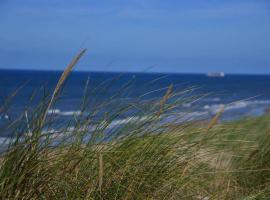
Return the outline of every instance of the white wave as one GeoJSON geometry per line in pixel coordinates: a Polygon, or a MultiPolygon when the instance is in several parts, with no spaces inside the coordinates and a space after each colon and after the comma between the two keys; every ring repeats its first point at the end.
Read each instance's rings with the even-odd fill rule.
{"type": "Polygon", "coordinates": [[[195,117],[199,116],[203,116],[209,114],[206,112],[200,112],[199,111],[195,112],[189,113],[190,115],[195,117]]]}
{"type": "Polygon", "coordinates": [[[0,119],[3,119],[8,120],[9,119],[9,115],[5,114],[6,115],[0,116],[0,119]]]}
{"type": "Polygon", "coordinates": [[[48,110],[48,114],[52,114],[64,116],[71,116],[75,115],[77,116],[82,114],[82,112],[78,110],[76,111],[62,111],[59,109],[51,109],[53,110],[48,110]]]}
{"type": "Polygon", "coordinates": [[[59,115],[66,116],[71,116],[76,115],[77,116],[82,114],[82,112],[80,111],[62,111],[64,112],[60,112],[59,115]]]}
{"type": "Polygon", "coordinates": [[[255,101],[250,101],[250,104],[265,105],[270,105],[270,100],[253,100],[255,101]]]}
{"type": "MultiPolygon", "coordinates": [[[[50,136],[55,142],[59,141],[65,137],[66,136],[71,136],[72,139],[72,133],[73,135],[74,131],[79,132],[86,132],[90,133],[98,129],[104,131],[103,128],[104,128],[101,123],[97,125],[88,125],[78,128],[72,126],[66,129],[65,128],[61,129],[44,129],[42,132],[43,136],[45,136],[50,135],[50,136]]],[[[202,119],[209,114],[207,111],[196,111],[194,112],[179,112],[177,116],[167,117],[165,117],[163,122],[160,123],[164,123],[169,121],[172,121],[176,123],[181,123],[189,121],[202,119]]],[[[135,123],[143,122],[147,120],[151,120],[151,116],[132,116],[122,119],[118,119],[111,122],[106,126],[106,122],[105,120],[104,122],[105,130],[109,130],[119,126],[120,127],[125,124],[132,123],[137,124],[135,123]]]]}
{"type": "Polygon", "coordinates": [[[43,130],[42,133],[43,134],[53,134],[57,132],[57,130],[56,130],[52,128],[52,129],[47,130],[43,130]]]}
{"type": "Polygon", "coordinates": [[[142,116],[144,117],[134,116],[136,117],[132,116],[134,117],[128,117],[124,119],[114,120],[114,121],[110,123],[109,127],[113,127],[119,125],[121,125],[134,122],[141,122],[146,120],[149,119],[149,116],[142,116]]]}
{"type": "Polygon", "coordinates": [[[208,105],[208,104],[203,107],[204,109],[209,111],[210,113],[214,114],[218,112],[223,108],[225,108],[225,111],[227,111],[241,109],[246,108],[250,106],[270,106],[270,100],[255,100],[253,101],[240,101],[229,104],[218,104],[208,105]]]}
{"type": "Polygon", "coordinates": [[[12,139],[8,137],[0,137],[0,145],[4,144],[8,144],[12,139]]]}
{"type": "MultiPolygon", "coordinates": [[[[204,110],[200,111],[188,112],[178,112],[178,116],[173,116],[171,117],[176,117],[177,122],[184,122],[203,119],[209,117],[209,114],[215,114],[221,110],[224,107],[226,112],[227,111],[241,109],[245,108],[249,106],[264,105],[269,105],[270,107],[270,100],[256,100],[252,101],[240,101],[229,104],[211,104],[203,106],[204,110]]],[[[151,119],[151,116],[132,116],[122,119],[118,119],[111,122],[109,124],[106,128],[107,130],[112,128],[130,123],[137,123],[142,122],[146,120],[151,119]]],[[[65,133],[66,134],[71,133],[75,131],[76,127],[70,127],[70,128],[63,130],[55,130],[53,129],[44,131],[43,133],[49,133],[58,137],[56,138],[60,138],[64,131],[65,133]]],[[[83,113],[80,111],[66,111],[64,112],[58,109],[55,110],[51,110],[50,113],[51,114],[55,113],[59,115],[69,116],[70,115],[79,115],[83,113]]],[[[87,131],[91,132],[95,130],[96,130],[97,126],[93,125],[91,126],[86,126],[82,128],[81,128],[77,131],[87,131]]],[[[168,119],[170,118],[164,120],[170,120],[174,121],[174,119],[173,118],[168,119]]],[[[107,121],[104,121],[104,126],[106,126],[107,121]]],[[[100,129],[102,129],[101,123],[100,125],[99,123],[100,129]]]]}
{"type": "Polygon", "coordinates": [[[209,112],[214,114],[218,112],[223,108],[224,108],[225,105],[223,104],[216,104],[212,105],[206,105],[203,107],[204,109],[209,111],[209,112]]]}
{"type": "Polygon", "coordinates": [[[186,108],[188,108],[192,106],[192,104],[190,103],[183,103],[182,106],[186,108]]]}
{"type": "Polygon", "coordinates": [[[215,114],[220,111],[220,110],[224,108],[224,111],[227,111],[237,109],[245,108],[250,104],[247,102],[236,102],[236,103],[228,105],[222,104],[206,105],[205,104],[204,109],[209,111],[211,114],[215,114]]]}
{"type": "Polygon", "coordinates": [[[195,111],[193,112],[181,112],[179,113],[179,117],[178,117],[179,119],[177,121],[181,120],[179,121],[181,122],[190,121],[197,120],[201,119],[207,116],[208,116],[209,113],[206,111],[195,111]]]}
{"type": "Polygon", "coordinates": [[[49,111],[48,109],[48,114],[59,114],[61,111],[58,109],[50,109],[49,111]]]}
{"type": "Polygon", "coordinates": [[[237,109],[246,108],[249,104],[250,106],[250,102],[240,101],[242,102],[237,102],[227,106],[225,106],[225,110],[228,110],[237,109]]]}

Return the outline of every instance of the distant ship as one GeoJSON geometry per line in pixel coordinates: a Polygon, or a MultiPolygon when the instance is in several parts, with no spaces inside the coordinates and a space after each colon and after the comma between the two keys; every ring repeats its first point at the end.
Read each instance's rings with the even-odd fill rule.
{"type": "Polygon", "coordinates": [[[210,77],[224,77],[225,75],[225,73],[223,72],[214,72],[210,73],[207,73],[207,76],[210,77]]]}

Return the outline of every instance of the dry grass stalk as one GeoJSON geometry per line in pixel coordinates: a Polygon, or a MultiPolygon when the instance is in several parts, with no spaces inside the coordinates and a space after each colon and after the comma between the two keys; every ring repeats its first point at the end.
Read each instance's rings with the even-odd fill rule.
{"type": "Polygon", "coordinates": [[[65,81],[73,69],[80,59],[84,54],[86,51],[86,49],[83,49],[83,50],[79,52],[79,54],[74,57],[70,63],[66,68],[62,74],[55,88],[51,98],[49,102],[43,117],[42,122],[41,124],[43,125],[45,121],[47,114],[48,111],[52,105],[56,97],[58,96],[59,92],[65,81]]]}
{"type": "Polygon", "coordinates": [[[205,130],[208,131],[214,127],[218,122],[219,119],[225,110],[225,107],[222,107],[216,114],[212,119],[208,125],[207,129],[205,130]]]}
{"type": "Polygon", "coordinates": [[[173,85],[171,84],[168,88],[165,94],[161,100],[160,101],[160,110],[158,114],[159,117],[163,112],[164,110],[164,106],[165,104],[172,95],[173,93],[173,85]]]}

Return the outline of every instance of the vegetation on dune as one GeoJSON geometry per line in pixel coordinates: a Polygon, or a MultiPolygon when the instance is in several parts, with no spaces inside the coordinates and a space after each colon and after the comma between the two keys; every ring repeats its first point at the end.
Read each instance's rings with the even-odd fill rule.
{"type": "MultiPolygon", "coordinates": [[[[195,100],[183,98],[184,92],[176,92],[172,85],[163,91],[163,98],[146,101],[139,98],[127,103],[115,103],[121,93],[128,88],[129,83],[123,86],[120,91],[105,102],[96,102],[93,93],[89,97],[86,92],[82,99],[81,112],[75,116],[58,132],[43,131],[50,128],[57,117],[49,112],[55,105],[68,75],[76,63],[85,51],[76,56],[61,77],[52,95],[46,95],[37,107],[26,110],[24,114],[16,120],[10,122],[2,131],[8,130],[13,132],[14,139],[9,142],[7,147],[1,156],[0,169],[0,193],[1,199],[197,199],[205,200],[210,199],[269,199],[270,195],[269,123],[270,117],[267,115],[259,118],[245,119],[228,123],[218,124],[219,117],[222,115],[223,109],[209,122],[183,122],[183,116],[174,111],[187,101],[195,100]],[[134,113],[125,123],[114,124],[115,120],[121,119],[128,113],[134,113]],[[87,105],[92,105],[91,112],[87,112],[87,105]]],[[[13,96],[12,94],[7,104],[0,108],[0,112],[6,112],[13,96]]],[[[106,88],[103,82],[100,87],[106,88]]]]}

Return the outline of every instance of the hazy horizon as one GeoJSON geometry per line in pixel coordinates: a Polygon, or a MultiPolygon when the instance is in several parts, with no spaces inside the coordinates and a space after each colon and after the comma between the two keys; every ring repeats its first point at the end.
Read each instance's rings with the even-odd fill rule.
{"type": "MultiPolygon", "coordinates": [[[[86,73],[129,73],[148,74],[174,74],[193,75],[206,75],[209,73],[220,73],[223,71],[217,71],[199,72],[175,72],[157,71],[115,71],[111,70],[107,71],[95,70],[83,70],[74,68],[73,71],[73,72],[86,73]]],[[[28,71],[47,72],[59,72],[59,73],[63,72],[64,69],[40,69],[22,68],[0,68],[0,71],[28,71]]],[[[251,75],[258,76],[270,76],[270,73],[225,73],[225,75],[251,75]]]]}

